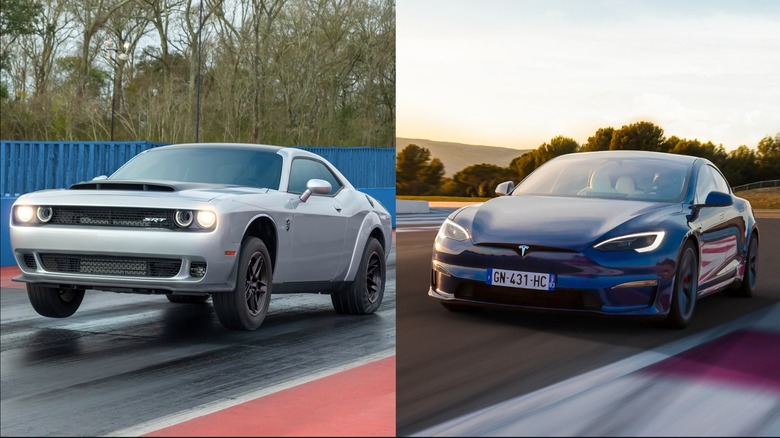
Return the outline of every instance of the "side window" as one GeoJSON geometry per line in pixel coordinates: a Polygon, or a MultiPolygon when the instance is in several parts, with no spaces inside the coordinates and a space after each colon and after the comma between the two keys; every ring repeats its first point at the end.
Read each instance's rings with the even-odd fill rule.
{"type": "Polygon", "coordinates": [[[730,187],[728,183],[720,172],[713,168],[711,169],[717,190],[724,193],[730,193],[730,187]]]}
{"type": "Polygon", "coordinates": [[[704,203],[708,194],[712,191],[718,190],[713,174],[716,172],[709,165],[702,165],[700,168],[697,180],[696,189],[696,202],[700,204],[704,203]]]}
{"type": "Polygon", "coordinates": [[[307,182],[311,179],[320,179],[330,182],[332,189],[330,195],[334,194],[343,186],[333,173],[322,163],[315,160],[304,158],[298,158],[293,160],[290,173],[290,178],[288,186],[288,192],[295,193],[303,193],[306,189],[307,182]]]}

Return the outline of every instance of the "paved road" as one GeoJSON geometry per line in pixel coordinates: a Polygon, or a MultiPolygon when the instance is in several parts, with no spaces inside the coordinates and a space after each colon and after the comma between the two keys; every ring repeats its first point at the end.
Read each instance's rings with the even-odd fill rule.
{"type": "MultiPolygon", "coordinates": [[[[388,282],[383,303],[376,314],[362,317],[335,314],[328,295],[279,295],[272,298],[269,314],[260,329],[254,332],[227,331],[218,322],[210,304],[200,305],[172,304],[163,296],[147,296],[88,291],[83,304],[74,316],[60,320],[40,317],[32,310],[23,289],[10,288],[4,277],[0,297],[0,372],[2,376],[2,395],[0,399],[1,436],[101,436],[123,431],[146,432],[139,425],[209,405],[244,399],[248,395],[349,367],[354,364],[391,356],[395,345],[395,257],[394,250],[388,263],[388,282]]],[[[350,416],[349,412],[329,409],[332,416],[350,416]]],[[[230,427],[221,432],[230,437],[230,427]]],[[[299,420],[293,427],[302,427],[299,420]]]]}
{"type": "Polygon", "coordinates": [[[531,393],[644,352],[661,351],[674,342],[721,326],[780,301],[780,227],[780,218],[763,218],[758,220],[762,235],[759,280],[756,296],[748,300],[717,295],[711,296],[698,303],[694,320],[685,331],[659,329],[640,322],[581,316],[538,314],[494,310],[471,314],[450,313],[427,297],[432,243],[436,231],[399,232],[397,243],[399,261],[397,269],[397,432],[399,436],[409,435],[478,410],[531,393]]]}

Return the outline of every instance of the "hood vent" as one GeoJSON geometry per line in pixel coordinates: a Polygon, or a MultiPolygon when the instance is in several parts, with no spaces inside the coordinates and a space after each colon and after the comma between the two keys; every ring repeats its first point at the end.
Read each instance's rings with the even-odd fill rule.
{"type": "Polygon", "coordinates": [[[86,182],[74,184],[70,186],[70,190],[115,190],[138,191],[171,192],[175,192],[176,188],[170,185],[160,184],[157,183],[153,184],[133,182],[123,181],[108,181],[104,180],[102,181],[86,182]]]}

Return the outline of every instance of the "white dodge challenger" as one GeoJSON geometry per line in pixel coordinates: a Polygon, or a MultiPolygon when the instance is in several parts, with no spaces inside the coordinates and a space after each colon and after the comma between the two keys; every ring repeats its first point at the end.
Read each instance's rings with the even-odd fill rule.
{"type": "Polygon", "coordinates": [[[174,303],[200,303],[212,298],[216,314],[225,328],[253,331],[260,326],[267,313],[272,293],[328,293],[338,314],[371,314],[379,308],[384,294],[386,265],[392,238],[391,215],[375,198],[356,190],[338,170],[324,158],[300,149],[261,145],[233,144],[182,144],[156,148],[140,153],[110,176],[72,185],[69,189],[43,190],[20,196],[12,207],[10,227],[11,247],[22,274],[14,279],[26,283],[30,303],[41,316],[60,318],[71,316],[79,307],[87,289],[144,294],[164,294],[174,303]]]}

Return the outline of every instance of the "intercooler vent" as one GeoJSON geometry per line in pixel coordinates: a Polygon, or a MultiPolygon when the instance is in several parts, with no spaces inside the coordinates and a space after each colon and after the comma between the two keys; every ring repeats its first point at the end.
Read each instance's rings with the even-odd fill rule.
{"type": "Polygon", "coordinates": [[[35,260],[35,258],[33,254],[24,254],[23,258],[25,264],[27,268],[32,269],[37,269],[37,264],[35,260]]]}
{"type": "Polygon", "coordinates": [[[192,262],[190,268],[190,277],[201,278],[205,276],[207,264],[204,262],[192,262]]]}
{"type": "Polygon", "coordinates": [[[178,274],[182,263],[180,259],[143,258],[106,256],[88,256],[64,254],[41,254],[41,259],[45,269],[52,272],[72,273],[137,277],[170,278],[178,274]]]}

